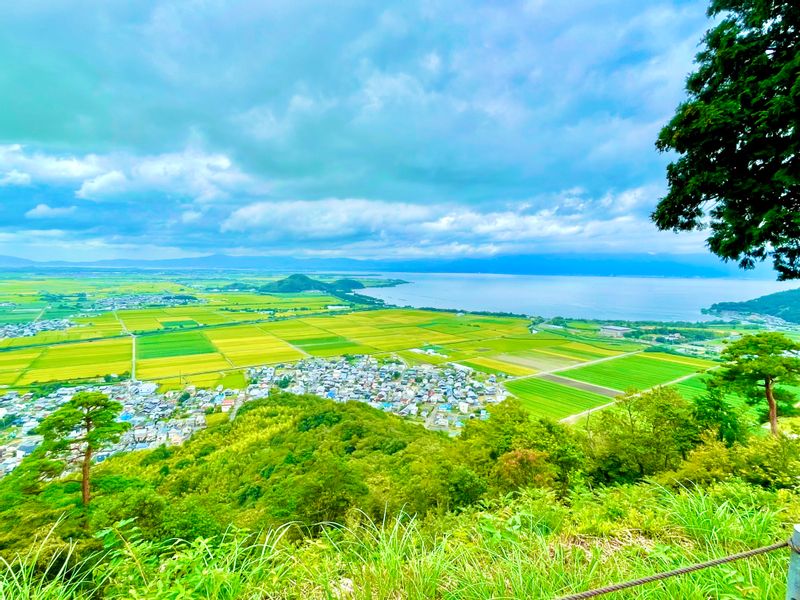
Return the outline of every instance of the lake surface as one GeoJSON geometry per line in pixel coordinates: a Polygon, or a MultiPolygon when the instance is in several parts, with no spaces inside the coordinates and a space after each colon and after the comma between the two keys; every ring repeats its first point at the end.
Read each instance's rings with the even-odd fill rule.
{"type": "Polygon", "coordinates": [[[411,283],[391,288],[369,288],[360,292],[399,306],[447,308],[460,310],[510,312],[549,317],[559,316],[580,318],[679,321],[709,320],[715,317],[701,314],[701,310],[716,302],[747,300],[775,292],[798,287],[798,283],[763,280],[731,279],[549,276],[492,275],[488,274],[441,274],[393,273],[386,276],[405,280],[411,283]]]}

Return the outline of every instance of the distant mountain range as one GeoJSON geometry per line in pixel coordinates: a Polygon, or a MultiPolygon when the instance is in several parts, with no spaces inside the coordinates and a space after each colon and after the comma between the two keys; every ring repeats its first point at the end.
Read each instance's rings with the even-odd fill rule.
{"type": "Polygon", "coordinates": [[[33,266],[37,264],[36,262],[26,259],[16,257],[8,256],[4,256],[0,255],[0,268],[16,268],[33,266]]]}
{"type": "Polygon", "coordinates": [[[673,256],[656,255],[549,254],[500,256],[488,258],[392,260],[364,260],[340,258],[311,258],[307,259],[269,256],[235,256],[216,254],[198,257],[152,260],[130,259],[101,260],[92,262],[36,261],[10,256],[0,256],[0,268],[8,269],[109,268],[133,269],[206,269],[247,270],[292,273],[313,272],[476,273],[535,275],[616,276],[689,277],[742,277],[762,279],[772,279],[775,275],[766,267],[750,272],[739,270],[735,264],[722,263],[710,255],[673,256]]]}

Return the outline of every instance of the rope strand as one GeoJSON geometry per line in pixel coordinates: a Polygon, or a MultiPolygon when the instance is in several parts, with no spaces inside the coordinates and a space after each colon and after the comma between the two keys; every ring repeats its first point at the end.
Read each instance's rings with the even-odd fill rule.
{"type": "Polygon", "coordinates": [[[561,597],[557,600],[582,600],[634,587],[703,569],[739,560],[789,547],[792,551],[800,553],[800,548],[796,547],[789,541],[784,541],[767,546],[708,561],[626,582],[612,585],[576,594],[561,597]]]}

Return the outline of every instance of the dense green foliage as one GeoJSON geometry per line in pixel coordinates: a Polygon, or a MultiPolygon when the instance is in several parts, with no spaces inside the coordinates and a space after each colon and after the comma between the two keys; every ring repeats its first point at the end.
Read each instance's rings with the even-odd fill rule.
{"type": "MultiPolygon", "coordinates": [[[[99,532],[103,548],[76,572],[68,570],[63,554],[47,558],[47,542],[35,544],[30,552],[0,570],[0,597],[39,600],[84,600],[90,590],[101,590],[100,597],[116,600],[172,600],[180,598],[229,600],[274,598],[308,600],[342,598],[355,600],[440,598],[449,600],[530,599],[545,600],[659,572],[749,549],[769,541],[785,539],[786,524],[800,519],[798,497],[794,494],[765,490],[734,481],[697,489],[671,489],[654,485],[631,485],[587,491],[578,489],[563,499],[548,490],[534,489],[483,506],[465,509],[461,514],[425,520],[404,515],[375,522],[354,511],[343,526],[326,525],[315,539],[293,540],[291,528],[266,530],[255,536],[235,531],[211,540],[198,539],[188,543],[146,540],[133,522],[99,532]],[[42,580],[31,565],[51,562],[51,577],[42,580]]],[[[633,597],[649,600],[707,600],[711,598],[758,600],[783,598],[788,553],[781,551],[641,587],[633,597]]]]}
{"type": "MultiPolygon", "coordinates": [[[[235,420],[202,431],[181,447],[133,453],[109,459],[96,467],[95,486],[99,492],[90,512],[91,529],[103,528],[125,518],[137,517],[140,528],[151,538],[211,535],[223,532],[231,523],[240,527],[257,528],[293,521],[311,529],[321,521],[343,521],[348,510],[356,506],[375,518],[387,511],[446,512],[477,501],[491,484],[486,477],[460,461],[455,444],[445,437],[358,403],[337,404],[312,396],[275,395],[268,400],[249,403],[240,410],[235,420]]],[[[4,521],[12,522],[24,515],[25,527],[0,534],[0,547],[26,545],[30,532],[51,526],[54,512],[67,511],[58,531],[73,532],[76,513],[75,485],[71,477],[45,485],[42,493],[30,494],[42,484],[34,461],[30,461],[0,483],[0,503],[4,521]]]]}
{"type": "Polygon", "coordinates": [[[111,400],[104,394],[96,392],[79,392],[40,423],[34,432],[43,436],[43,441],[37,451],[47,465],[47,474],[51,477],[62,472],[74,463],[79,461],[81,465],[82,504],[87,508],[90,500],[90,472],[94,454],[105,446],[117,442],[130,425],[117,420],[123,408],[121,404],[111,400]],[[80,459],[74,460],[76,454],[80,459]]]}
{"type": "Polygon", "coordinates": [[[705,36],[701,52],[697,56],[697,70],[687,79],[688,100],[679,106],[673,119],[661,131],[656,145],[660,151],[675,151],[681,156],[667,167],[669,190],[652,215],[660,229],[686,230],[703,228],[710,221],[709,249],[722,258],[738,260],[745,269],[770,256],[781,279],[800,278],[800,138],[797,134],[800,122],[800,6],[795,0],[712,0],[708,14],[721,20],[705,36]]]}
{"type": "Polygon", "coordinates": [[[329,283],[318,280],[302,274],[293,274],[283,279],[265,284],[258,288],[260,292],[267,293],[297,293],[311,291],[330,292],[348,292],[365,287],[363,283],[353,279],[342,279],[329,283]]]}
{"type": "Polygon", "coordinates": [[[800,379],[800,345],[782,334],[775,332],[763,332],[753,335],[745,336],[726,347],[721,356],[727,363],[716,376],[716,382],[723,387],[738,390],[753,399],[760,397],[766,400],[770,425],[773,435],[778,435],[778,398],[776,394],[777,384],[796,385],[800,379]]]}
{"type": "Polygon", "coordinates": [[[800,323],[800,288],[762,296],[752,300],[740,302],[722,302],[713,304],[709,310],[714,313],[725,312],[734,312],[744,314],[757,314],[773,316],[794,323],[800,323]]]}
{"type": "MultiPolygon", "coordinates": [[[[548,597],[774,541],[785,535],[784,522],[800,518],[800,438],[795,435],[765,435],[744,400],[764,368],[794,368],[785,337],[770,333],[747,337],[727,347],[722,373],[689,401],[673,387],[624,394],[614,405],[570,425],[532,418],[521,402],[513,399],[492,407],[489,420],[471,419],[454,439],[357,402],[337,403],[310,395],[298,396],[275,390],[269,398],[245,403],[232,421],[222,414],[183,445],[116,455],[92,467],[92,503],[82,501],[80,483],[89,479],[67,469],[64,452],[75,446],[99,448],[107,437],[90,440],[80,408],[90,404],[100,410],[97,434],[119,435],[112,419],[117,406],[102,395],[81,395],[41,424],[46,442],[0,483],[0,557],[8,561],[0,574],[0,597],[78,598],[90,592],[106,598],[259,597],[358,597],[548,597]]],[[[766,557],[751,567],[735,566],[736,578],[714,571],[647,592],[650,598],[773,597],[779,588],[775,558],[766,557]]],[[[792,378],[772,370],[773,391],[779,396],[792,378]]]]}

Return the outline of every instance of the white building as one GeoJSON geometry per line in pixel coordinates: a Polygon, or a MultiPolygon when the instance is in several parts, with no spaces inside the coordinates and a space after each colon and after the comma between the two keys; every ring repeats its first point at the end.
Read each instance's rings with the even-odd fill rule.
{"type": "Polygon", "coordinates": [[[620,326],[609,325],[605,325],[600,327],[600,334],[605,336],[619,338],[623,337],[625,333],[633,331],[631,328],[620,326]]]}

